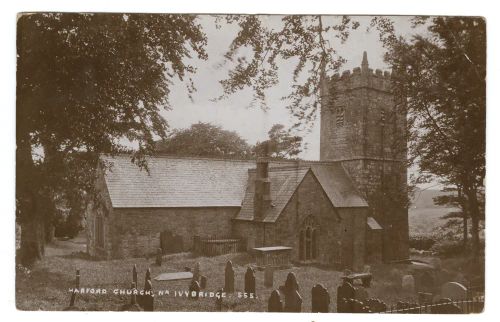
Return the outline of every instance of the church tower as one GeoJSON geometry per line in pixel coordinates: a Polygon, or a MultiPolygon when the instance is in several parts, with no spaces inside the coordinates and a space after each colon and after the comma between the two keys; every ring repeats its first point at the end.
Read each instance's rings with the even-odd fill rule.
{"type": "Polygon", "coordinates": [[[360,67],[345,71],[341,75],[337,74],[330,78],[324,77],[321,87],[321,119],[320,142],[320,161],[339,161],[355,184],[357,188],[365,197],[370,207],[371,215],[383,227],[382,250],[382,258],[387,261],[409,258],[408,245],[407,175],[406,158],[406,115],[401,106],[395,103],[391,88],[391,73],[370,69],[366,51],[360,67]]]}

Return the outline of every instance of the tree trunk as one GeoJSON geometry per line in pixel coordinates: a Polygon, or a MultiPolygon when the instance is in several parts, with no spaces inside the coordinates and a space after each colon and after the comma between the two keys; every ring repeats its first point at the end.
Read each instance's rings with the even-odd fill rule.
{"type": "Polygon", "coordinates": [[[467,204],[469,212],[471,219],[471,232],[472,240],[471,238],[472,246],[472,256],[474,261],[478,259],[481,251],[479,236],[479,217],[480,219],[479,203],[478,205],[476,190],[472,188],[464,188],[467,198],[467,204]]]}
{"type": "Polygon", "coordinates": [[[22,265],[31,266],[34,262],[42,257],[44,253],[44,242],[45,234],[43,222],[42,212],[39,193],[39,177],[36,172],[31,153],[31,147],[28,133],[21,131],[19,126],[16,141],[17,145],[16,156],[16,220],[21,227],[21,240],[19,252],[19,259],[22,265]]]}
{"type": "Polygon", "coordinates": [[[464,198],[462,191],[462,190],[459,186],[458,191],[458,199],[460,206],[462,210],[463,220],[463,245],[464,251],[467,250],[468,240],[468,213],[467,204],[464,198]]]}

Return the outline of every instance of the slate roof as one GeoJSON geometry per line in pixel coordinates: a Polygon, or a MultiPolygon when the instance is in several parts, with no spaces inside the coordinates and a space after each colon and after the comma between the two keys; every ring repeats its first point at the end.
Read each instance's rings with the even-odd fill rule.
{"type": "MultiPolygon", "coordinates": [[[[340,164],[336,163],[311,163],[310,165],[292,166],[276,168],[271,167],[269,173],[271,192],[272,206],[264,215],[263,222],[272,222],[276,221],[297,188],[307,173],[311,171],[317,179],[328,197],[334,206],[338,208],[355,207],[368,207],[366,202],[355,189],[351,181],[340,164]]],[[[235,219],[242,220],[254,220],[254,210],[253,203],[255,187],[255,171],[249,170],[247,186],[241,209],[235,219]]]]}
{"type": "MultiPolygon", "coordinates": [[[[281,213],[305,175],[309,171],[309,167],[288,167],[286,168],[270,169],[269,173],[269,177],[271,181],[270,187],[271,193],[272,205],[264,215],[264,222],[274,222],[281,213]]],[[[241,209],[236,218],[242,220],[253,220],[254,216],[254,201],[255,181],[256,171],[249,171],[248,176],[248,182],[241,209]]]]}
{"type": "MultiPolygon", "coordinates": [[[[236,219],[253,220],[253,200],[256,162],[252,161],[164,156],[156,156],[148,158],[149,173],[132,163],[128,154],[114,157],[100,156],[111,167],[105,171],[105,181],[113,207],[120,208],[210,207],[242,207],[236,219]]],[[[367,203],[356,191],[341,165],[335,162],[293,161],[271,161],[270,165],[271,195],[274,206],[265,216],[265,221],[275,221],[286,205],[308,171],[312,171],[335,207],[366,207],[367,203]]]]}
{"type": "Polygon", "coordinates": [[[255,161],[225,160],[219,159],[187,158],[167,156],[156,156],[148,159],[149,174],[132,163],[129,155],[121,155],[113,158],[104,156],[100,157],[112,166],[106,171],[105,180],[113,207],[133,208],[148,207],[240,207],[242,202],[248,178],[248,168],[255,168],[255,161]]]}

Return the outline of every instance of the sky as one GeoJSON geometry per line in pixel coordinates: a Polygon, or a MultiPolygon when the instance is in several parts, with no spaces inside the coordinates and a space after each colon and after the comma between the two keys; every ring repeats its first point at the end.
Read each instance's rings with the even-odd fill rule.
{"type": "MultiPolygon", "coordinates": [[[[197,91],[193,96],[193,102],[188,98],[185,85],[178,81],[172,88],[170,99],[172,110],[166,111],[162,114],[168,122],[171,130],[181,128],[186,128],[197,122],[207,122],[218,125],[225,129],[236,132],[250,144],[267,139],[267,133],[273,124],[280,123],[290,128],[294,121],[285,107],[286,103],[280,98],[290,93],[292,81],[291,73],[295,65],[293,61],[282,62],[279,66],[279,84],[267,91],[267,102],[270,109],[265,111],[257,107],[250,107],[253,92],[249,89],[237,93],[224,100],[215,102],[211,100],[222,94],[222,87],[218,82],[227,76],[227,72],[230,66],[222,66],[224,54],[239,28],[234,25],[224,25],[219,29],[215,28],[214,18],[210,16],[201,16],[200,21],[207,36],[208,42],[207,46],[208,60],[204,61],[194,60],[190,62],[198,69],[193,78],[197,91]]],[[[347,60],[340,70],[353,69],[361,64],[363,51],[367,51],[370,68],[376,69],[389,70],[383,60],[383,49],[376,30],[367,31],[372,16],[352,16],[353,20],[361,22],[359,28],[351,33],[347,41],[342,44],[332,36],[330,40],[338,53],[347,60]]],[[[311,127],[296,134],[303,137],[305,149],[299,157],[310,160],[319,160],[319,114],[311,127]]],[[[411,35],[416,31],[411,28],[409,17],[403,16],[394,16],[396,32],[403,35],[411,35]]],[[[282,16],[276,15],[260,17],[269,27],[279,28],[282,16]]],[[[330,16],[324,19],[325,23],[337,21],[340,17],[330,16]]]]}

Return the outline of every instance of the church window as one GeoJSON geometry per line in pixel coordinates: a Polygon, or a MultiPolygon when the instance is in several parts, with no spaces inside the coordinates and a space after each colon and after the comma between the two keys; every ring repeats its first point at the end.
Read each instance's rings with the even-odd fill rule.
{"type": "Polygon", "coordinates": [[[343,107],[338,107],[336,110],[336,124],[339,128],[340,127],[344,126],[345,120],[345,108],[343,107]]]}
{"type": "Polygon", "coordinates": [[[301,230],[299,233],[299,259],[303,261],[307,261],[316,259],[318,254],[317,250],[318,246],[318,229],[312,216],[310,216],[305,219],[301,230]]]}

